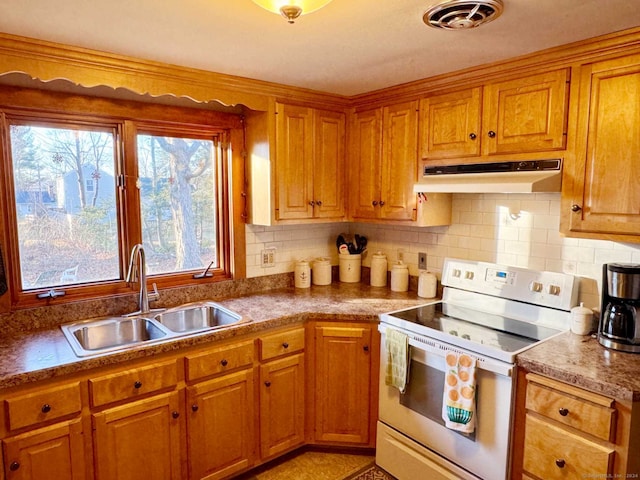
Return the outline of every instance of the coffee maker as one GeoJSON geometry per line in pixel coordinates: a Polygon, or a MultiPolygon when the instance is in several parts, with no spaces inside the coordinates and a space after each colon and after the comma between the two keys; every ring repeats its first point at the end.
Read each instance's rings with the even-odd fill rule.
{"type": "Polygon", "coordinates": [[[598,342],[608,348],[629,352],[640,353],[640,264],[631,264],[612,263],[603,265],[602,292],[601,312],[598,330],[598,342]]]}

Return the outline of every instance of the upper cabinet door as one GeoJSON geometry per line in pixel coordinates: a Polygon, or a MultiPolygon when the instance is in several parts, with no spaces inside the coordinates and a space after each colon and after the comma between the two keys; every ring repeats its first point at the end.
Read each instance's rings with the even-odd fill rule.
{"type": "Polygon", "coordinates": [[[487,85],[484,90],[482,151],[484,155],[543,151],[564,149],[566,144],[567,107],[568,103],[568,69],[487,85]]]}
{"type": "Polygon", "coordinates": [[[422,159],[428,160],[474,156],[480,155],[481,135],[480,127],[481,119],[481,87],[468,90],[425,98],[420,101],[420,150],[422,159]]]}
{"type": "Polygon", "coordinates": [[[350,210],[353,218],[377,219],[379,211],[378,204],[379,200],[381,167],[382,119],[382,109],[375,109],[356,113],[351,125],[350,142],[351,147],[350,158],[347,167],[350,184],[350,210]]]}
{"type": "Polygon", "coordinates": [[[416,220],[416,195],[413,191],[413,187],[417,179],[417,149],[418,133],[417,129],[418,111],[418,101],[412,101],[383,108],[383,149],[380,206],[382,218],[396,220],[416,220]]]}
{"type": "Polygon", "coordinates": [[[313,173],[313,187],[314,217],[319,218],[343,218],[345,211],[344,191],[345,125],[345,114],[338,112],[316,110],[314,124],[315,132],[315,143],[313,173]]]}
{"type": "Polygon", "coordinates": [[[569,230],[573,232],[588,232],[604,234],[631,235],[640,236],[640,54],[628,57],[594,63],[581,67],[579,107],[575,166],[572,170],[573,190],[563,203],[563,218],[569,217],[569,230]]]}
{"type": "Polygon", "coordinates": [[[281,104],[276,104],[276,143],[277,199],[277,219],[304,219],[313,217],[313,110],[305,107],[281,104]]]}

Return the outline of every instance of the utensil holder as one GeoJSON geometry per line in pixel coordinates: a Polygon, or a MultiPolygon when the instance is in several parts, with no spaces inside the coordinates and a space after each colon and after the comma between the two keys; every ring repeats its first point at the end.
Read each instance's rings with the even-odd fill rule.
{"type": "Polygon", "coordinates": [[[339,254],[339,281],[346,283],[356,283],[361,281],[361,254],[339,254]]]}

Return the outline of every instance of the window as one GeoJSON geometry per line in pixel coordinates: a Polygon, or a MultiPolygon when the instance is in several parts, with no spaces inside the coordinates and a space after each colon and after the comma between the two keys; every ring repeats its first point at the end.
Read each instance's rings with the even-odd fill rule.
{"type": "MultiPolygon", "coordinates": [[[[65,294],[60,301],[130,292],[134,287],[125,282],[128,257],[133,246],[139,243],[144,245],[148,274],[160,288],[230,278],[233,266],[231,261],[230,188],[231,153],[230,132],[242,126],[237,116],[172,107],[161,108],[103,100],[93,109],[95,100],[88,97],[72,105],[84,104],[88,114],[39,111],[30,101],[27,109],[0,107],[7,144],[2,153],[6,158],[0,189],[8,206],[0,222],[9,227],[0,235],[7,258],[14,259],[9,270],[13,304],[19,306],[39,305],[38,295],[52,291],[65,294]],[[207,267],[214,277],[192,278],[207,267]],[[211,126],[219,119],[220,126],[211,126]]],[[[50,92],[42,97],[57,96],[50,92]]]]}

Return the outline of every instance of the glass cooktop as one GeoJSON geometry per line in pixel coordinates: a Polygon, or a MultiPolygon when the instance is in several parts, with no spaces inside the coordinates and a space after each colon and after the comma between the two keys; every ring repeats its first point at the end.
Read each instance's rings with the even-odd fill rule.
{"type": "Polygon", "coordinates": [[[466,343],[454,340],[461,340],[512,353],[522,350],[538,342],[557,334],[562,331],[547,327],[498,315],[483,312],[442,302],[439,302],[389,314],[390,323],[394,323],[393,318],[410,322],[403,325],[399,325],[415,332],[457,344],[466,343]]]}

